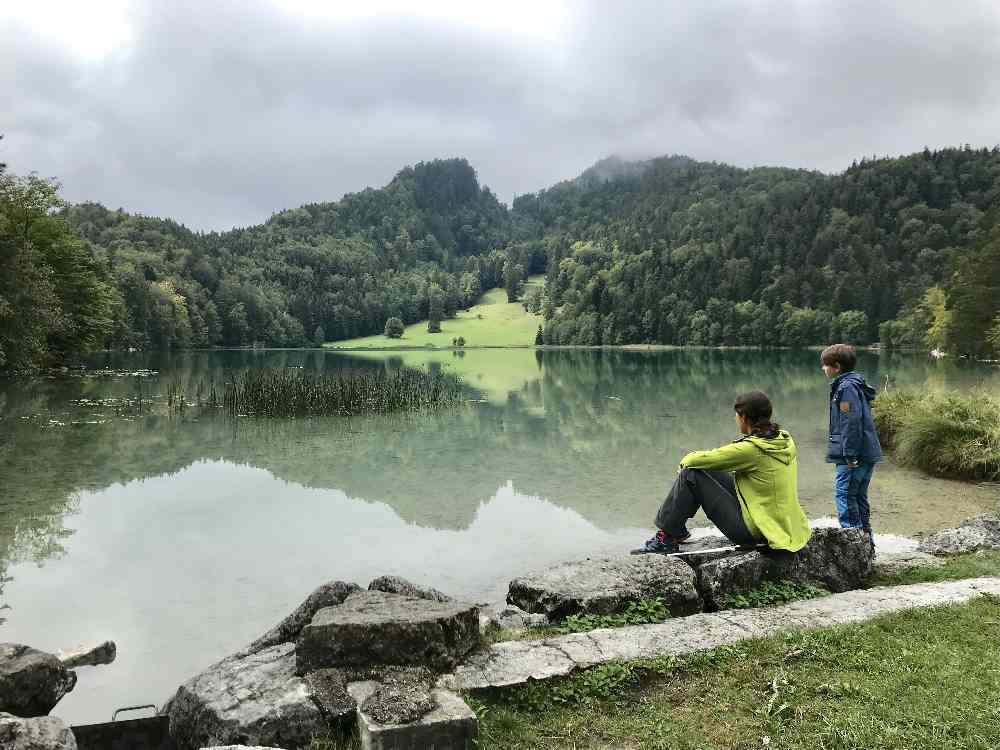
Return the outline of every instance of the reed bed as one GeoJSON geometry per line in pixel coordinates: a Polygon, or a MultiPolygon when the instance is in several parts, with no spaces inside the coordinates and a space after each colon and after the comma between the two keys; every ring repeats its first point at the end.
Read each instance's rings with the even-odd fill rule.
{"type": "Polygon", "coordinates": [[[903,390],[881,394],[874,404],[874,418],[883,446],[891,451],[898,462],[940,476],[981,481],[1000,481],[1000,403],[986,394],[940,394],[903,390]]]}
{"type": "Polygon", "coordinates": [[[334,376],[309,374],[293,370],[261,370],[255,369],[237,375],[232,382],[226,384],[222,397],[222,406],[230,416],[268,416],[275,417],[342,416],[428,410],[460,403],[465,396],[462,382],[454,375],[406,369],[396,371],[344,372],[334,376]]]}

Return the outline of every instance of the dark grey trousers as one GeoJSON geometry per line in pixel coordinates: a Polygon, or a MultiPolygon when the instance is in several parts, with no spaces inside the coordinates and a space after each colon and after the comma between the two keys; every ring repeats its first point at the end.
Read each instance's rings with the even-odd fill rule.
{"type": "Polygon", "coordinates": [[[732,474],[727,472],[686,468],[682,469],[656,515],[655,525],[667,534],[676,538],[687,537],[686,522],[701,508],[716,527],[735,544],[755,544],[762,541],[751,534],[744,521],[732,474]]]}

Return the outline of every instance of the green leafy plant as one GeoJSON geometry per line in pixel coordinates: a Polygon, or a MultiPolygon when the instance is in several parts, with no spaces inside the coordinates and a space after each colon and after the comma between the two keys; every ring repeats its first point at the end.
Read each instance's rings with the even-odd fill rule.
{"type": "Polygon", "coordinates": [[[825,589],[811,585],[788,582],[765,581],[755,589],[726,596],[721,599],[720,603],[724,609],[743,609],[772,606],[793,601],[810,599],[828,595],[829,591],[825,589]]]}
{"type": "Polygon", "coordinates": [[[623,613],[610,615],[573,615],[566,618],[555,628],[555,633],[564,634],[584,632],[600,628],[611,628],[662,622],[670,617],[669,610],[661,597],[652,599],[629,603],[623,613]]]}

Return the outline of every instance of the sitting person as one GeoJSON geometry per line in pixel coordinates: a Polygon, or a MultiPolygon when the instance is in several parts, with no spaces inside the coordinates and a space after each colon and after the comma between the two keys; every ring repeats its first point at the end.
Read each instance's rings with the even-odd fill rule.
{"type": "Polygon", "coordinates": [[[677,553],[679,544],[691,537],[685,524],[700,508],[722,533],[736,545],[766,545],[773,549],[795,552],[805,545],[811,534],[809,524],[797,498],[797,479],[796,446],[791,436],[771,421],[772,405],[767,395],[759,390],[739,395],[735,402],[736,420],[743,437],[715,450],[690,452],[681,460],[679,474],[656,516],[657,534],[634,553],[677,553]]]}

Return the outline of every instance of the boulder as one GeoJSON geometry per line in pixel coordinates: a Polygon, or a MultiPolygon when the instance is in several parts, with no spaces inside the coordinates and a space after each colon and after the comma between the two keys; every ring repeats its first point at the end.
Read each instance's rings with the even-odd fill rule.
{"type": "Polygon", "coordinates": [[[309,623],[316,612],[325,607],[337,605],[343,602],[346,597],[362,590],[357,584],[340,581],[332,581],[323,584],[317,588],[289,615],[242,651],[241,654],[252,654],[278,644],[294,642],[305,625],[309,623]]]}
{"type": "Polygon", "coordinates": [[[382,576],[373,580],[369,585],[368,590],[396,594],[442,602],[452,602],[453,598],[435,589],[428,587],[420,587],[398,576],[382,576]]]}
{"type": "Polygon", "coordinates": [[[878,553],[873,563],[872,570],[873,575],[889,576],[896,575],[910,569],[921,567],[939,567],[945,564],[941,558],[922,552],[916,551],[902,552],[878,553]]]}
{"type": "Polygon", "coordinates": [[[0,747],[4,750],[77,750],[77,742],[70,728],[59,718],[47,716],[34,718],[22,718],[6,713],[0,713],[0,747]]]}
{"type": "Polygon", "coordinates": [[[0,711],[8,712],[20,717],[33,717],[47,715],[63,696],[74,688],[78,676],[63,665],[56,656],[20,644],[0,643],[0,711]]]}
{"type": "MultiPolygon", "coordinates": [[[[458,695],[448,690],[437,688],[431,691],[430,699],[434,704],[434,709],[413,722],[382,724],[362,708],[358,709],[358,727],[361,750],[401,750],[415,748],[434,750],[470,750],[478,746],[478,723],[476,715],[458,695]]],[[[376,682],[354,682],[347,688],[361,706],[369,706],[373,695],[380,689],[376,682]]]]}
{"type": "Polygon", "coordinates": [[[764,580],[787,581],[819,585],[835,593],[860,588],[872,567],[872,545],[867,533],[860,529],[819,528],[813,530],[809,541],[804,548],[795,553],[772,550],[761,552],[736,553],[700,564],[696,569],[698,589],[705,601],[707,610],[723,607],[725,596],[754,589],[764,580]]]}
{"type": "Polygon", "coordinates": [[[527,612],[544,614],[551,622],[576,614],[613,614],[623,612],[629,603],[661,598],[674,615],[689,614],[701,610],[701,601],[695,586],[695,577],[691,567],[680,559],[656,554],[644,554],[595,559],[560,564],[544,571],[515,579],[509,585],[507,602],[527,612]]]}
{"type": "Polygon", "coordinates": [[[228,745],[224,746],[216,746],[199,749],[201,750],[283,750],[282,748],[258,746],[234,745],[228,745]]]}
{"type": "Polygon", "coordinates": [[[368,716],[377,723],[382,725],[410,723],[421,719],[438,706],[432,695],[432,676],[426,669],[410,669],[385,674],[380,681],[375,683],[375,688],[360,705],[360,711],[368,716]]]}
{"type": "Polygon", "coordinates": [[[545,627],[550,624],[548,617],[544,614],[535,614],[527,612],[520,608],[512,605],[507,605],[499,609],[496,615],[496,620],[498,627],[513,630],[545,627]]]}
{"type": "Polygon", "coordinates": [[[321,609],[302,631],[296,648],[297,670],[300,675],[328,667],[361,667],[382,665],[425,666],[437,669],[449,669],[481,642],[478,609],[475,605],[456,602],[441,602],[374,591],[351,594],[341,605],[321,609]]]}
{"type": "MultiPolygon", "coordinates": [[[[295,750],[308,746],[313,735],[322,734],[330,728],[330,717],[337,713],[336,709],[320,705],[322,699],[305,680],[295,674],[295,645],[289,643],[276,645],[248,655],[237,654],[219,662],[182,685],[164,708],[170,719],[170,734],[180,750],[186,750],[230,744],[268,745],[295,750]]],[[[352,699],[349,705],[341,706],[340,715],[349,718],[356,709],[352,699]]]]}
{"type": "Polygon", "coordinates": [[[918,548],[919,551],[934,555],[949,555],[975,551],[983,549],[1000,549],[1000,517],[992,515],[982,515],[963,521],[958,527],[944,530],[929,535],[922,540],[918,548]]]}
{"type": "Polygon", "coordinates": [[[59,650],[56,655],[63,666],[70,669],[81,666],[95,666],[109,664],[115,660],[117,651],[115,642],[109,640],[92,647],[81,646],[65,651],[59,650]]]}

